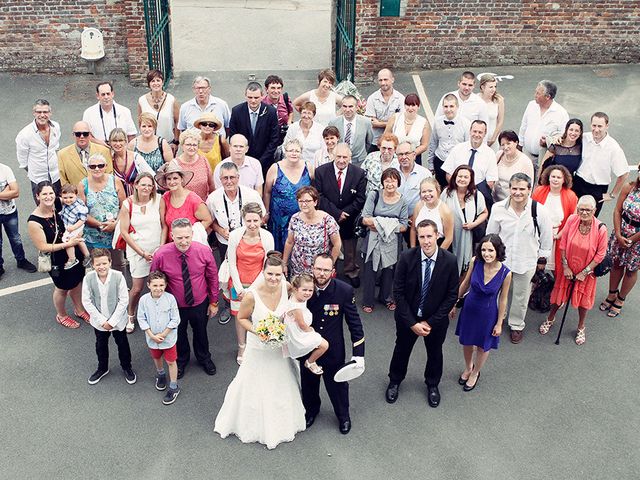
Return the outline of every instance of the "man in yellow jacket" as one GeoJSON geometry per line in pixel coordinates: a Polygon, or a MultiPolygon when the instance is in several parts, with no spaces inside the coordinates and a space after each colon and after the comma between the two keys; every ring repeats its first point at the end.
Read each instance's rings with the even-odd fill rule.
{"type": "Polygon", "coordinates": [[[106,173],[112,173],[113,171],[111,154],[108,148],[96,143],[90,142],[90,127],[85,121],[79,121],[74,124],[73,129],[74,143],[58,151],[58,162],[61,184],[69,183],[75,185],[88,175],[86,167],[86,163],[89,157],[95,153],[101,153],[107,160],[106,173]]]}

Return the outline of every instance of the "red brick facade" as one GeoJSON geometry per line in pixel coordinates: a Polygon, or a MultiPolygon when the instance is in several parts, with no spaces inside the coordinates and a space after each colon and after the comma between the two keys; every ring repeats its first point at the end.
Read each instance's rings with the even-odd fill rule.
{"type": "Polygon", "coordinates": [[[371,80],[379,68],[386,66],[399,70],[414,70],[469,66],[523,64],[570,64],[627,63],[640,61],[640,2],[629,0],[610,0],[592,1],[560,0],[546,2],[531,0],[466,1],[462,0],[401,0],[403,17],[379,17],[380,0],[357,0],[356,53],[355,77],[361,80],[371,80]]]}

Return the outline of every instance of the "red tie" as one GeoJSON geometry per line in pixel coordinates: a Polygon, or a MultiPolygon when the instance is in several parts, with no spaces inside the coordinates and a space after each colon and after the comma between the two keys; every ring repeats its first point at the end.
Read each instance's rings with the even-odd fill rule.
{"type": "Polygon", "coordinates": [[[342,177],[343,171],[339,169],[337,179],[338,189],[340,193],[342,189],[342,177]]]}

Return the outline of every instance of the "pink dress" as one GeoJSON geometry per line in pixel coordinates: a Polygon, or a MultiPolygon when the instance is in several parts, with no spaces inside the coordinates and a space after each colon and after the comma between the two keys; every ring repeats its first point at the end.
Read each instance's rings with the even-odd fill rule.
{"type": "MultiPolygon", "coordinates": [[[[605,226],[599,227],[600,221],[594,217],[590,232],[585,235],[579,232],[580,220],[578,214],[572,214],[567,220],[560,241],[560,250],[564,251],[569,268],[576,274],[580,272],[595,259],[597,263],[601,262],[607,252],[607,230],[605,226]]],[[[571,302],[574,308],[582,307],[588,310],[593,307],[596,291],[596,277],[590,273],[583,282],[575,281],[571,302]]],[[[551,302],[559,306],[567,301],[571,282],[563,275],[558,275],[551,296],[551,302]]]]}
{"type": "Polygon", "coordinates": [[[192,224],[201,221],[195,217],[195,213],[200,204],[204,203],[196,193],[190,191],[181,207],[174,207],[171,203],[171,193],[169,190],[163,194],[163,200],[165,204],[165,223],[167,224],[169,231],[169,241],[171,238],[171,224],[175,219],[182,218],[186,218],[190,220],[192,224]]]}
{"type": "Polygon", "coordinates": [[[194,172],[194,178],[184,187],[195,193],[205,202],[210,192],[209,189],[210,180],[212,177],[212,172],[211,167],[208,161],[205,157],[198,155],[196,161],[189,163],[183,162],[179,156],[175,159],[183,170],[194,172]]]}

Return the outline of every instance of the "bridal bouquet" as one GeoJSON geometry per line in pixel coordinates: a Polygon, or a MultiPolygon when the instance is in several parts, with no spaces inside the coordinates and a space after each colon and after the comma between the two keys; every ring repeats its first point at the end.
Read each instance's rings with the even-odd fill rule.
{"type": "Polygon", "coordinates": [[[286,328],[281,318],[272,314],[268,314],[264,319],[259,320],[255,330],[256,333],[261,342],[269,346],[274,349],[280,348],[286,341],[286,328]]]}

